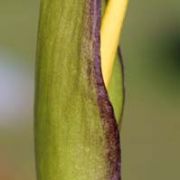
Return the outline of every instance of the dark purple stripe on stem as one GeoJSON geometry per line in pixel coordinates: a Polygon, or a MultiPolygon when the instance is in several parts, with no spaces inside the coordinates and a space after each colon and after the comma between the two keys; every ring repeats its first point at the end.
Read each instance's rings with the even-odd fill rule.
{"type": "Polygon", "coordinates": [[[120,142],[119,131],[118,126],[115,119],[114,111],[108,96],[103,79],[102,74],[101,67],[100,46],[100,38],[101,16],[101,0],[90,0],[90,8],[92,24],[92,30],[93,52],[93,68],[94,76],[98,98],[98,101],[100,113],[102,120],[104,132],[106,140],[106,149],[108,168],[108,179],[111,180],[121,180],[121,169],[120,142]]]}

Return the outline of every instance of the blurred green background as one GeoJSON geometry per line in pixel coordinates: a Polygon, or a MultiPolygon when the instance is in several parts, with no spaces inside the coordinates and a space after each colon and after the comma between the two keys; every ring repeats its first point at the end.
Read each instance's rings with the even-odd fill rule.
{"type": "MultiPolygon", "coordinates": [[[[161,180],[180,179],[179,169],[180,157],[178,152],[180,152],[180,111],[180,22],[180,0],[153,0],[149,1],[143,0],[130,0],[130,4],[123,34],[122,45],[125,66],[126,78],[126,100],[124,117],[121,135],[122,145],[122,163],[123,180],[161,180]]],[[[37,30],[38,22],[39,1],[33,0],[29,1],[21,0],[0,0],[0,180],[35,180],[35,175],[33,137],[33,117],[34,83],[34,68],[37,30]]]]}

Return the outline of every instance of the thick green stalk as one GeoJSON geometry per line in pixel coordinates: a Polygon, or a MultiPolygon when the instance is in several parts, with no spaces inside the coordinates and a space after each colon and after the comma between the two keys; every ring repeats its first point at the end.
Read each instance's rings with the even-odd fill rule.
{"type": "MultiPolygon", "coordinates": [[[[99,0],[41,0],[40,21],[38,39],[37,61],[36,68],[36,88],[35,111],[35,145],[37,176],[37,180],[120,180],[120,153],[119,130],[116,121],[113,109],[109,100],[102,76],[100,58],[100,9],[101,5],[99,0]]],[[[120,87],[120,97],[117,104],[114,100],[112,103],[118,106],[122,104],[122,77],[121,68],[113,73],[120,87]],[[120,76],[116,75],[119,71],[120,76]]],[[[109,91],[110,97],[114,97],[112,91],[118,90],[113,84],[109,91]]]]}

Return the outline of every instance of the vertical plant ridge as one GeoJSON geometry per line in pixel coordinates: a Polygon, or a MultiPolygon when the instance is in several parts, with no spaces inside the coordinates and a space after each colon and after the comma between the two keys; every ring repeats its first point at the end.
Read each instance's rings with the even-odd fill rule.
{"type": "Polygon", "coordinates": [[[113,108],[109,99],[105,85],[102,74],[101,65],[100,46],[101,38],[100,40],[101,19],[101,2],[98,0],[94,0],[94,4],[95,4],[91,11],[93,12],[94,18],[94,26],[93,31],[94,43],[94,72],[98,98],[98,102],[100,111],[100,115],[101,115],[104,132],[106,140],[106,154],[108,162],[107,162],[109,167],[109,171],[108,175],[110,180],[120,180],[121,178],[120,173],[121,175],[120,168],[121,159],[120,156],[120,144],[119,131],[118,126],[115,119],[113,108]]]}

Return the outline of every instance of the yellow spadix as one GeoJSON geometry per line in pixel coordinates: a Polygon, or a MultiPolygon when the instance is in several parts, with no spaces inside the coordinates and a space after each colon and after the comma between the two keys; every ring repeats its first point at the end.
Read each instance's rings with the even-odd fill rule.
{"type": "Polygon", "coordinates": [[[101,62],[102,72],[104,80],[106,86],[107,88],[110,81],[115,58],[120,39],[123,23],[126,12],[128,1],[129,0],[109,0],[106,8],[104,16],[102,21],[101,32],[101,62]]]}

